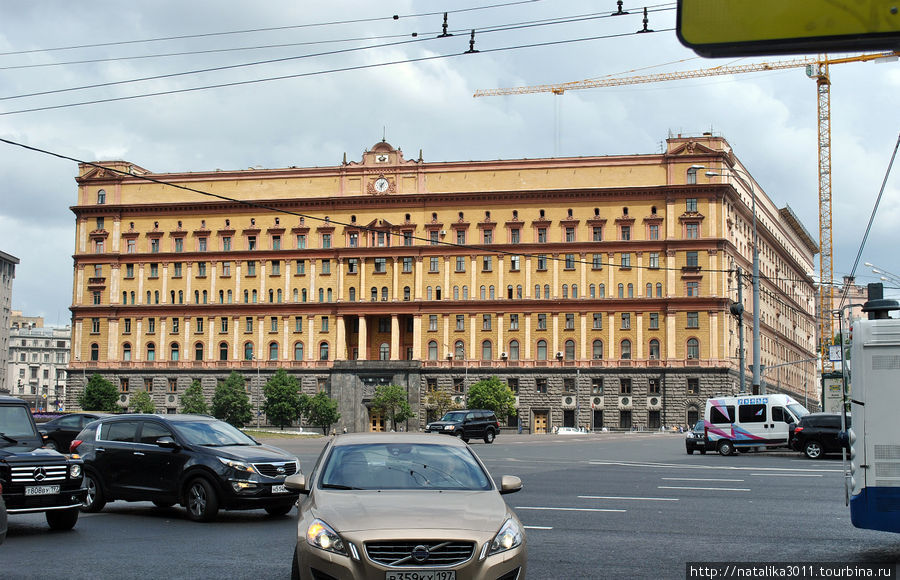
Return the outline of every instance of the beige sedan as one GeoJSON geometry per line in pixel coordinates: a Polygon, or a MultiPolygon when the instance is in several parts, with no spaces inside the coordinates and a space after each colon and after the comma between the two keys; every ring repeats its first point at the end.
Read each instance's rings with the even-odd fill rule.
{"type": "Polygon", "coordinates": [[[504,476],[498,489],[480,460],[465,443],[457,439],[424,434],[392,433],[368,433],[337,436],[326,445],[312,474],[296,474],[285,479],[287,488],[301,493],[297,543],[292,565],[292,578],[311,579],[434,580],[514,580],[526,577],[526,539],[521,522],[500,496],[523,489],[519,477],[504,476]]]}

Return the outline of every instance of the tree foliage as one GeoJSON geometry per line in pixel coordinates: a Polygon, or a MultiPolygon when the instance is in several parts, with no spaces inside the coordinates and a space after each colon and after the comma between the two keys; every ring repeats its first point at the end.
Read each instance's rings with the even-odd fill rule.
{"type": "Polygon", "coordinates": [[[300,392],[301,385],[296,378],[287,374],[285,370],[279,369],[264,387],[265,400],[263,408],[268,420],[282,429],[286,426],[290,426],[294,420],[302,416],[308,401],[308,397],[300,392]]]}
{"type": "Polygon", "coordinates": [[[372,402],[372,407],[382,413],[385,418],[390,420],[394,431],[397,431],[397,424],[404,422],[414,416],[407,399],[408,395],[405,388],[399,385],[390,384],[392,385],[382,385],[377,387],[372,402]]]}
{"type": "Polygon", "coordinates": [[[223,420],[236,427],[241,428],[250,422],[252,415],[249,397],[246,391],[244,377],[234,370],[225,381],[218,384],[212,399],[212,413],[217,418],[223,420]]]}
{"type": "Polygon", "coordinates": [[[428,394],[426,400],[427,407],[433,409],[437,417],[441,417],[449,411],[461,408],[463,407],[459,404],[454,402],[450,394],[445,391],[435,391],[428,394]]]}
{"type": "Polygon", "coordinates": [[[507,417],[516,415],[515,396],[508,385],[495,376],[484,379],[470,386],[467,395],[467,404],[469,408],[492,410],[501,421],[507,417]]]}
{"type": "Polygon", "coordinates": [[[79,395],[78,400],[80,407],[86,411],[95,411],[111,413],[121,411],[121,407],[118,404],[119,393],[117,388],[109,381],[105,379],[100,375],[95,373],[90,378],[83,392],[79,395]]]}
{"type": "Polygon", "coordinates": [[[156,412],[156,408],[151,396],[147,391],[143,390],[131,396],[129,406],[134,413],[152,413],[156,412]]]}
{"type": "Polygon", "coordinates": [[[188,414],[209,414],[209,409],[207,403],[203,394],[203,390],[200,381],[195,379],[180,397],[181,407],[181,412],[188,414]]]}
{"type": "Polygon", "coordinates": [[[304,413],[309,424],[322,428],[323,434],[327,435],[333,425],[342,417],[338,411],[338,403],[329,397],[324,391],[321,391],[314,396],[309,398],[307,407],[304,413]]]}

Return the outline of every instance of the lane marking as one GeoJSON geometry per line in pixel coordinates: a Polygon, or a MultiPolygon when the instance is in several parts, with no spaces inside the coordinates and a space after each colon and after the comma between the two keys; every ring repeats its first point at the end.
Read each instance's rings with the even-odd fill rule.
{"type": "Polygon", "coordinates": [[[663,463],[643,462],[614,461],[591,460],[587,462],[591,465],[608,465],[628,467],[671,468],[679,469],[698,470],[702,469],[711,470],[751,471],[780,472],[838,473],[843,473],[842,469],[791,468],[769,467],[749,466],[745,467],[739,466],[715,465],[694,465],[663,463]]]}
{"type": "Polygon", "coordinates": [[[750,476],[761,476],[784,477],[823,477],[823,474],[801,474],[779,473],[751,473],[750,476]]]}
{"type": "Polygon", "coordinates": [[[679,501],[679,498],[670,498],[648,497],[639,497],[617,496],[576,496],[581,499],[597,499],[620,500],[654,501],[679,501]]]}
{"type": "Polygon", "coordinates": [[[514,510],[529,510],[552,511],[571,511],[594,512],[610,512],[623,513],[627,510],[621,509],[612,509],[590,508],[579,508],[557,507],[521,506],[516,506],[514,510]]]}
{"type": "Polygon", "coordinates": [[[674,481],[681,481],[704,482],[743,482],[743,479],[734,479],[712,478],[688,478],[666,477],[662,477],[661,480],[674,481]]]}
{"type": "Polygon", "coordinates": [[[752,491],[748,488],[731,488],[709,487],[675,486],[658,486],[658,489],[674,489],[693,490],[716,491],[734,491],[747,492],[752,491]]]}
{"type": "Polygon", "coordinates": [[[534,526],[524,525],[522,526],[526,529],[547,530],[551,530],[554,528],[551,526],[534,526]]]}

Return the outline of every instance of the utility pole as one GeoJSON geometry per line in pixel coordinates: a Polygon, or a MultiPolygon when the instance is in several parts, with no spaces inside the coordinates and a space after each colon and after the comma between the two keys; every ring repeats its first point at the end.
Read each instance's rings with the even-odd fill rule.
{"type": "Polygon", "coordinates": [[[743,305],[742,282],[742,270],[739,266],[736,270],[737,284],[737,302],[731,305],[730,312],[737,317],[739,341],[739,386],[741,395],[745,393],[745,359],[744,344],[743,313],[744,309],[743,305]]]}

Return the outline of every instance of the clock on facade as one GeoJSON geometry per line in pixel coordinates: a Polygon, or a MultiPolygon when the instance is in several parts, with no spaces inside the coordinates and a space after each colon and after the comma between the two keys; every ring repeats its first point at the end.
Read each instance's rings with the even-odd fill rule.
{"type": "Polygon", "coordinates": [[[389,183],[387,179],[383,177],[377,179],[374,183],[374,187],[377,192],[383,193],[389,189],[389,183]]]}

